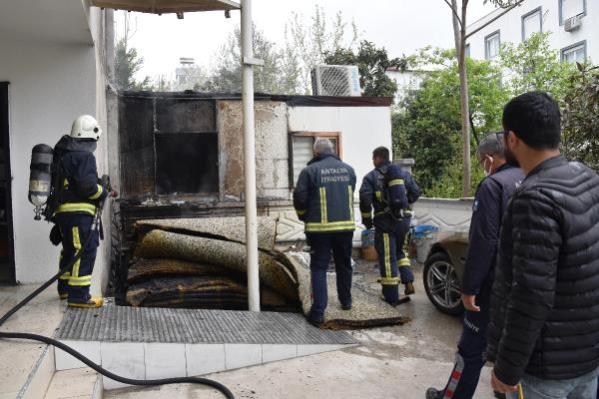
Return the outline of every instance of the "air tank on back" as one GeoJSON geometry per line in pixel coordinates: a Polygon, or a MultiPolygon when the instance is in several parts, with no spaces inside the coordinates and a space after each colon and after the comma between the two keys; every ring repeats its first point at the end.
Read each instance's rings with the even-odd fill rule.
{"type": "Polygon", "coordinates": [[[39,144],[33,147],[30,168],[30,174],[28,200],[36,207],[36,220],[41,220],[40,216],[42,208],[46,203],[50,194],[51,188],[51,173],[53,157],[53,148],[45,144],[39,144]]]}

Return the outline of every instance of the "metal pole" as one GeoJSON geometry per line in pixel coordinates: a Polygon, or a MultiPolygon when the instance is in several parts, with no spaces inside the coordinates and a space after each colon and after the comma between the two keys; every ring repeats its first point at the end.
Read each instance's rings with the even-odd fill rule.
{"type": "Polygon", "coordinates": [[[246,236],[246,248],[248,283],[248,302],[250,311],[260,311],[260,289],[259,274],[257,228],[256,174],[255,139],[254,98],[253,52],[252,0],[241,0],[241,29],[243,81],[242,93],[243,113],[244,148],[245,196],[246,236]]]}

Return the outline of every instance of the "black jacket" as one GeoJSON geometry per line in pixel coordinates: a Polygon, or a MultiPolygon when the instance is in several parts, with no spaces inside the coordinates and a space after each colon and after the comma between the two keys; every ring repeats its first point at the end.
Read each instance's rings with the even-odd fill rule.
{"type": "Polygon", "coordinates": [[[301,171],[293,195],[294,208],[300,220],[305,221],[305,231],[309,233],[324,233],[350,231],[355,230],[354,206],[354,193],[356,181],[355,173],[352,167],[341,161],[336,155],[325,155],[316,157],[309,162],[307,167],[301,171]]]}
{"type": "Polygon", "coordinates": [[[530,172],[511,200],[502,226],[499,256],[491,297],[491,318],[488,335],[488,359],[495,362],[495,373],[502,382],[515,385],[525,372],[538,378],[555,380],[576,378],[594,370],[599,366],[599,176],[581,163],[570,163],[563,157],[559,156],[547,160],[530,172]]]}
{"type": "Polygon", "coordinates": [[[462,293],[469,295],[479,295],[482,291],[488,296],[491,287],[496,260],[501,222],[510,198],[524,178],[522,170],[505,164],[494,173],[481,181],[476,192],[473,206],[473,210],[469,233],[469,245],[465,265],[462,287],[462,293]]]}
{"type": "Polygon", "coordinates": [[[59,174],[55,184],[60,186],[56,191],[58,206],[56,213],[63,213],[68,212],[94,214],[96,206],[100,200],[104,199],[108,194],[107,189],[99,184],[96,161],[94,154],[97,142],[89,140],[78,140],[64,135],[54,148],[54,160],[57,164],[52,168],[59,174]]]}
{"type": "Polygon", "coordinates": [[[374,208],[374,224],[385,232],[388,229],[394,230],[389,224],[387,220],[390,212],[397,214],[401,211],[408,211],[410,206],[419,199],[421,193],[420,189],[410,174],[398,165],[389,162],[379,167],[374,169],[364,177],[360,189],[360,207],[362,220],[366,225],[372,218],[372,212],[374,208]]]}

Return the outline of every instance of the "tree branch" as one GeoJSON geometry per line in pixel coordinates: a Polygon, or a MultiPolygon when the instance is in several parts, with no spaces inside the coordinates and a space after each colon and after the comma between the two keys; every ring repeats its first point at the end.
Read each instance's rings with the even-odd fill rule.
{"type": "Polygon", "coordinates": [[[489,21],[473,31],[469,33],[465,36],[465,40],[469,38],[473,35],[477,33],[481,30],[485,28],[506,14],[519,5],[525,1],[523,0],[519,0],[514,4],[498,15],[489,21]]]}
{"type": "Polygon", "coordinates": [[[460,25],[461,26],[463,26],[461,18],[459,16],[456,11],[448,0],[443,0],[448,6],[452,11],[453,16],[454,16],[460,25]]]}

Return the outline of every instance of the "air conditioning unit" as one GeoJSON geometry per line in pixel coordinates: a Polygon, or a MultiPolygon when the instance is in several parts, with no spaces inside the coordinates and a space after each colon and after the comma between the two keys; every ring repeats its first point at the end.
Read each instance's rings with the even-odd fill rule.
{"type": "Polygon", "coordinates": [[[582,19],[584,15],[583,14],[579,14],[579,15],[569,18],[564,22],[564,30],[568,32],[571,32],[578,29],[582,24],[582,19]]]}
{"type": "Polygon", "coordinates": [[[319,65],[312,70],[312,83],[313,95],[322,96],[361,96],[360,82],[359,75],[359,71],[357,66],[319,65]]]}

